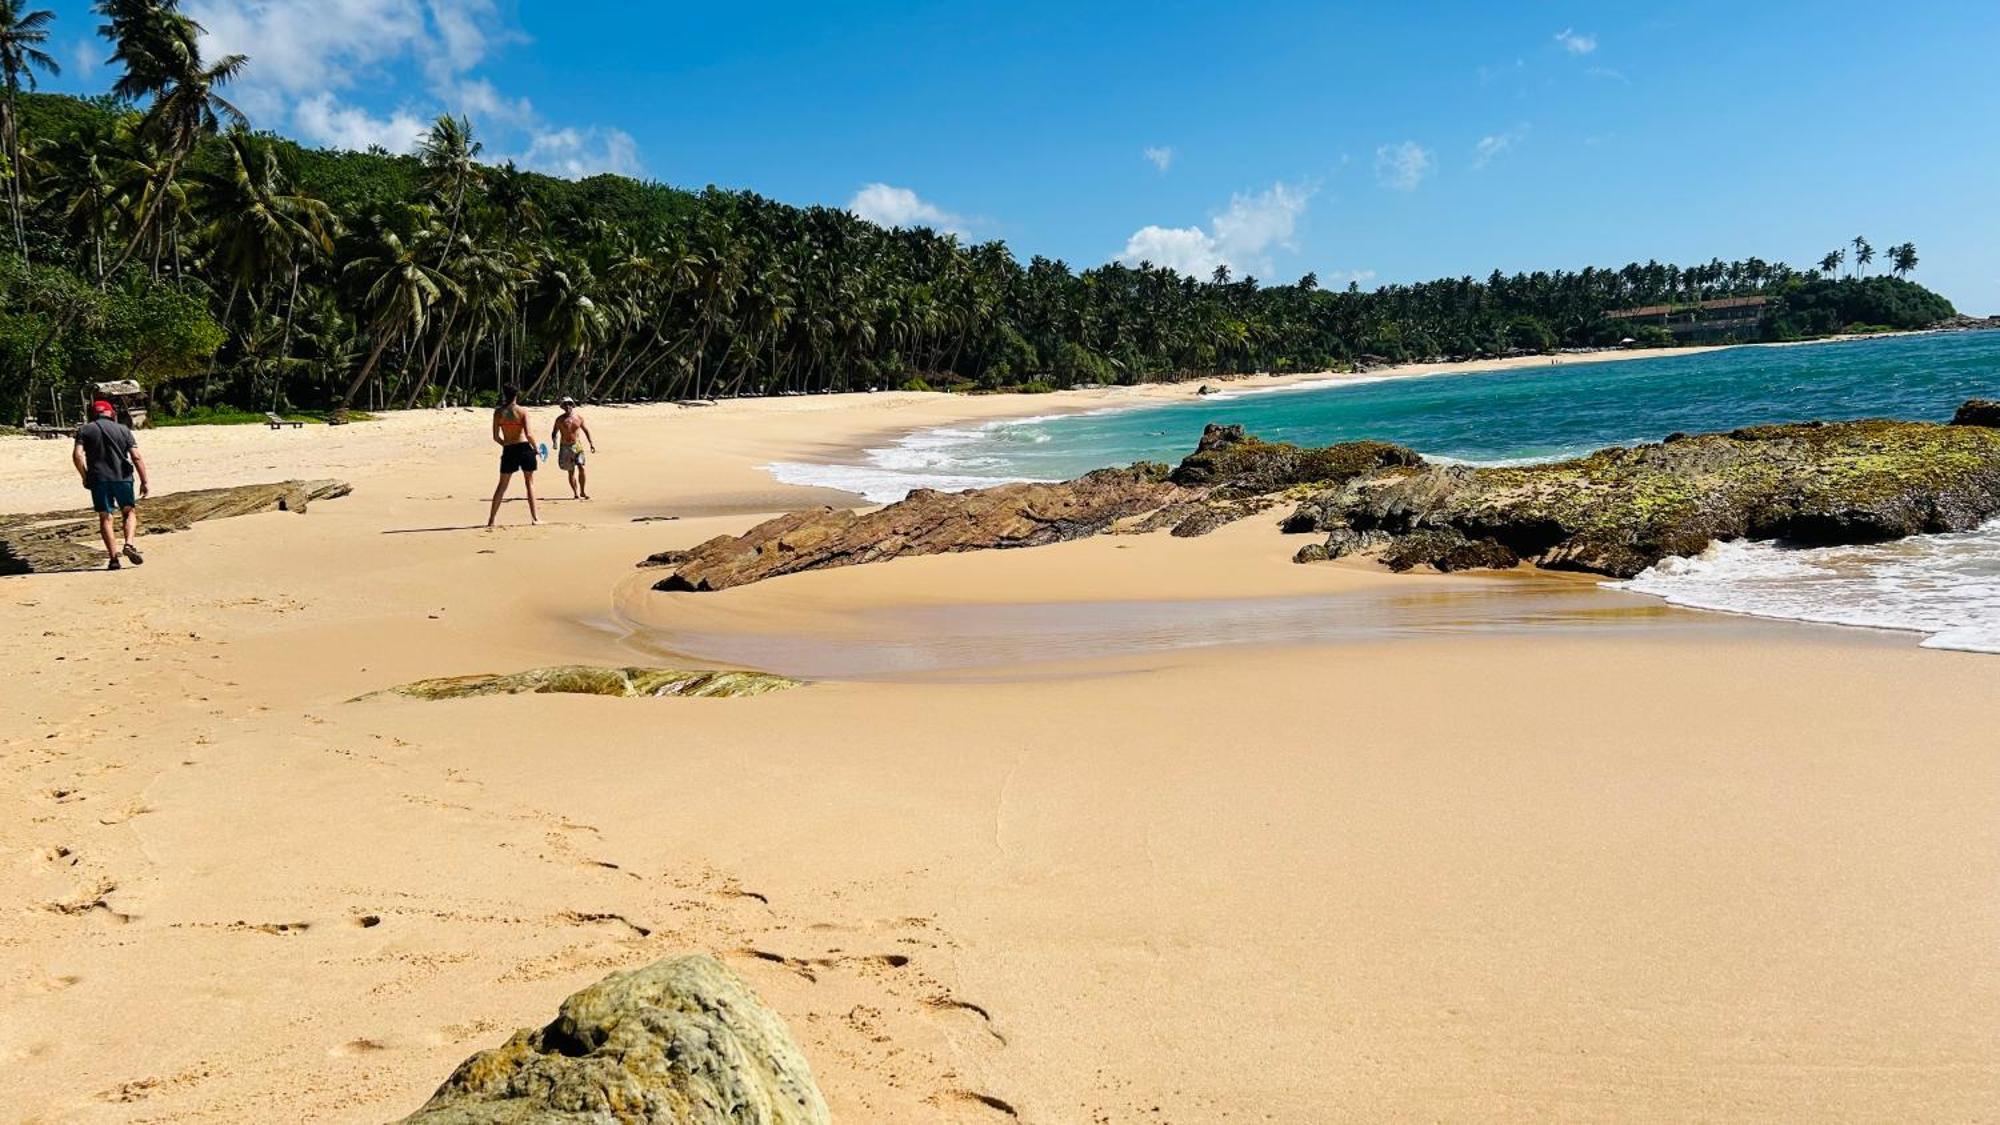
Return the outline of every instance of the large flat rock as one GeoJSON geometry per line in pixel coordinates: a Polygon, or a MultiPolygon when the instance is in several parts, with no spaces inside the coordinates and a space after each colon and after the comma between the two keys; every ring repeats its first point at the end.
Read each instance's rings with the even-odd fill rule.
{"type": "MultiPolygon", "coordinates": [[[[331,480],[290,481],[187,491],[149,497],[139,503],[141,536],[185,530],[199,522],[271,511],[304,512],[311,502],[347,496],[352,490],[346,482],[331,480]]],[[[0,515],[0,576],[94,569],[105,563],[96,513],[84,508],[45,513],[0,515]]]]}

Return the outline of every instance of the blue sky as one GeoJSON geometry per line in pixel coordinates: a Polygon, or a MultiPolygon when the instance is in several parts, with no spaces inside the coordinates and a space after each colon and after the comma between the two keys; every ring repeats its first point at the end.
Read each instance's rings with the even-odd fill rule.
{"type": "MultiPolygon", "coordinates": [[[[1757,256],[1805,265],[1859,233],[1879,247],[1912,239],[1923,257],[1917,275],[1972,313],[2000,312],[2000,65],[2000,16],[1989,1],[1953,3],[1260,3],[764,4],[511,0],[185,0],[221,48],[251,54],[252,71],[236,94],[259,125],[325,145],[405,147],[425,119],[446,108],[470,113],[493,155],[566,175],[615,170],[680,185],[749,188],[788,202],[849,206],[881,222],[922,221],[1084,266],[1136,256],[1205,272],[1217,262],[1275,281],[1314,271],[1330,286],[1504,271],[1757,256]]],[[[85,3],[59,0],[56,52],[69,66],[50,89],[97,90],[110,81],[85,3]]]]}

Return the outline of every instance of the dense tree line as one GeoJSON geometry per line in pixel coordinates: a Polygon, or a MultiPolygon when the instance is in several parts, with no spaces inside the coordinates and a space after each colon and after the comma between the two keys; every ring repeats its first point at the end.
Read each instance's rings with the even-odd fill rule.
{"type": "Polygon", "coordinates": [[[11,415],[74,400],[79,383],[127,376],[145,380],[168,411],[224,403],[247,407],[398,406],[479,398],[512,381],[534,398],[653,399],[932,386],[1024,389],[1336,366],[1368,357],[1423,360],[1614,343],[1632,327],[1607,320],[1606,310],[1755,293],[1780,297],[1768,331],[1789,335],[1950,315],[1943,301],[1877,300],[1866,317],[1843,312],[1853,280],[1756,259],[1679,267],[1659,262],[1326,292],[1311,274],[1290,285],[1116,263],[1086,270],[923,229],[885,230],[837,209],[791,207],[745,192],[689,191],[607,175],[571,182],[486,163],[470,122],[442,116],[414,155],[319,152],[251,129],[224,93],[249,60],[202,58],[198,30],[173,0],[98,0],[115,85],[96,100],[32,94],[37,74],[57,69],[42,49],[51,17],[0,0],[0,147],[12,239],[0,256],[0,404],[11,415]]]}

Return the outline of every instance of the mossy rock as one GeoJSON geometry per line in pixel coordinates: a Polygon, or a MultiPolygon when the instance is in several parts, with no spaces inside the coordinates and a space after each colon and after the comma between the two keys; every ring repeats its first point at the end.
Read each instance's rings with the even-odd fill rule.
{"type": "Polygon", "coordinates": [[[1383,441],[1357,441],[1316,448],[1269,442],[1245,434],[1241,425],[1208,424],[1195,452],[1186,457],[1168,478],[1178,486],[1211,488],[1211,495],[1221,499],[1262,496],[1303,485],[1339,483],[1376,470],[1399,466],[1421,466],[1424,459],[1406,447],[1383,441]]]}
{"type": "Polygon", "coordinates": [[[556,1019],[540,1029],[522,1029],[504,1044],[469,1057],[403,1125],[610,1125],[615,1122],[652,1122],[682,1125],[830,1125],[831,1115],[804,1056],[781,1019],[742,980],[710,956],[696,954],[614,974],[564,1000],[556,1019]]]}
{"type": "Polygon", "coordinates": [[[632,667],[608,668],[577,665],[561,665],[507,674],[482,674],[427,679],[389,689],[390,693],[426,700],[443,700],[502,694],[577,694],[619,697],[661,697],[734,698],[760,695],[800,686],[800,681],[767,673],[738,671],[632,667]]]}
{"type": "Polygon", "coordinates": [[[1753,427],[1601,452],[1559,463],[1493,468],[1386,468],[1307,499],[1283,522],[1286,530],[1374,530],[1410,541],[1384,554],[1390,566],[1434,565],[1441,569],[1512,565],[1515,559],[1627,578],[1667,557],[1696,554],[1716,540],[1773,539],[1808,545],[1871,543],[1918,534],[1968,530],[2000,514],[2000,430],[1976,426],[1867,420],[1753,427]]]}

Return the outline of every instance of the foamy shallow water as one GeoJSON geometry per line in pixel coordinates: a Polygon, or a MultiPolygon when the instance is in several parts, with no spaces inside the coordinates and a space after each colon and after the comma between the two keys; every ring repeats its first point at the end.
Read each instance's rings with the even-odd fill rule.
{"type": "Polygon", "coordinates": [[[2000,654],[2000,521],[1969,533],[1920,537],[1864,547],[1790,548],[1770,543],[1732,542],[1714,544],[1697,557],[1669,559],[1628,581],[1610,584],[1613,588],[1653,595],[1679,606],[1830,624],[1926,633],[1925,646],[2000,654]]]}

